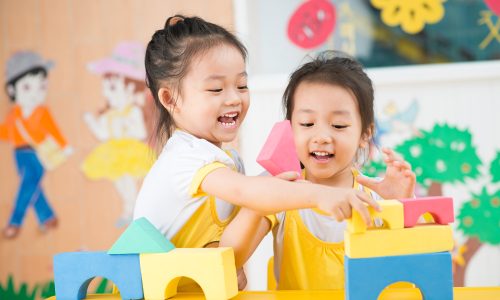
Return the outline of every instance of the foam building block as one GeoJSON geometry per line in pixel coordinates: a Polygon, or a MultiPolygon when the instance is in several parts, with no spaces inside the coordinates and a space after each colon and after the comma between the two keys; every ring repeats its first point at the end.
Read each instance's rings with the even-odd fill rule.
{"type": "Polygon", "coordinates": [[[257,162],[269,172],[272,176],[288,171],[294,171],[301,175],[301,169],[294,141],[292,128],[289,120],[287,120],[276,123],[273,127],[266,141],[257,158],[257,162]]]}
{"type": "Polygon", "coordinates": [[[119,289],[122,299],[143,299],[143,293],[139,255],[134,254],[126,255],[110,255],[105,252],[69,252],[54,255],[54,278],[56,295],[58,300],[80,300],[86,297],[88,286],[94,277],[100,276],[112,281],[119,289]]]}
{"type": "MultiPolygon", "coordinates": [[[[381,200],[377,202],[383,211],[380,212],[376,211],[373,207],[367,205],[372,220],[375,218],[379,218],[383,220],[384,224],[383,228],[398,229],[404,228],[404,220],[403,207],[402,203],[396,200],[381,200]]],[[[367,230],[367,226],[361,217],[361,215],[355,210],[353,210],[352,218],[347,220],[347,231],[354,233],[363,233],[367,230]]]]}
{"type": "Polygon", "coordinates": [[[415,226],[420,216],[426,213],[431,214],[436,224],[449,224],[454,222],[454,218],[453,199],[450,197],[422,197],[424,198],[406,199],[399,200],[403,204],[404,212],[405,227],[411,227],[415,226]]]}
{"type": "Polygon", "coordinates": [[[425,225],[409,228],[397,229],[389,230],[385,229],[375,230],[368,230],[364,233],[359,234],[346,231],[344,233],[345,254],[351,258],[363,258],[400,255],[427,253],[435,252],[450,251],[453,247],[452,229],[450,225],[425,225]]]}
{"type": "Polygon", "coordinates": [[[189,277],[199,284],[202,289],[207,300],[223,300],[236,296],[238,292],[237,279],[234,258],[234,254],[232,248],[176,248],[168,253],[146,254],[140,254],[140,263],[143,280],[143,286],[145,299],[166,299],[174,296],[177,292],[177,286],[181,277],[189,277]]]}
{"type": "Polygon", "coordinates": [[[439,253],[393,256],[374,258],[367,258],[353,259],[345,256],[345,300],[358,300],[377,299],[383,289],[394,282],[403,281],[414,283],[420,289],[424,300],[453,300],[453,282],[452,277],[451,254],[448,252],[439,252],[439,253]]]}
{"type": "Polygon", "coordinates": [[[165,253],[175,248],[175,246],[150,223],[146,218],[142,217],[133,221],[122,234],[109,250],[107,254],[128,254],[151,253],[165,253]]]}

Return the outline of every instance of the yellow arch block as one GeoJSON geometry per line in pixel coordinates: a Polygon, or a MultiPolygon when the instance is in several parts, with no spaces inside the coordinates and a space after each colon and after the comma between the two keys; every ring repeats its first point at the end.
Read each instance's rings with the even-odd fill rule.
{"type": "MultiPolygon", "coordinates": [[[[381,212],[377,212],[372,206],[367,206],[373,221],[376,217],[382,219],[384,223],[384,228],[396,229],[400,229],[404,228],[404,216],[403,205],[400,201],[396,200],[381,200],[377,202],[380,206],[382,210],[381,212]]],[[[367,231],[367,227],[361,216],[357,211],[353,210],[352,218],[347,220],[347,230],[352,233],[363,233],[367,231]]]]}
{"type": "Polygon", "coordinates": [[[237,279],[234,258],[234,254],[232,248],[177,248],[167,253],[160,253],[140,254],[140,262],[143,284],[144,298],[150,300],[163,300],[174,296],[177,292],[177,284],[182,276],[189,277],[198,283],[203,290],[207,300],[219,300],[228,299],[237,295],[238,291],[237,279]]]}
{"type": "Polygon", "coordinates": [[[385,229],[377,230],[368,230],[364,233],[353,233],[346,231],[344,233],[345,252],[348,257],[353,258],[364,258],[386,256],[429,253],[447,251],[451,251],[453,247],[452,229],[450,225],[423,225],[415,227],[389,230],[385,229]]]}

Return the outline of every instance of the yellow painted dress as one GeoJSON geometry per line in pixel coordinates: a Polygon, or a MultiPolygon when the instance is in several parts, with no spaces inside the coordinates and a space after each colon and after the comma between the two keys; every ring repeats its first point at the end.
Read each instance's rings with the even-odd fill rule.
{"type": "MultiPolygon", "coordinates": [[[[120,137],[113,137],[94,148],[91,153],[87,156],[82,165],[82,170],[89,179],[104,179],[115,180],[125,175],[128,175],[137,178],[141,178],[145,176],[152,165],[154,161],[154,151],[144,142],[135,138],[127,137],[127,132],[122,132],[120,137]]],[[[125,119],[131,112],[134,106],[130,105],[121,111],[115,110],[107,113],[105,117],[107,118],[108,127],[111,128],[113,122],[120,119],[125,119]]]]}

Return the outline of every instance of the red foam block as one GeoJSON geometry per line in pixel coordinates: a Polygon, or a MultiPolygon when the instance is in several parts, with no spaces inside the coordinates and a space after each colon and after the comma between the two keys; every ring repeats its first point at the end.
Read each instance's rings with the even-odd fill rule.
{"type": "Polygon", "coordinates": [[[450,197],[421,197],[423,198],[407,199],[398,200],[403,203],[404,217],[404,227],[407,228],[415,226],[420,216],[425,213],[430,213],[434,219],[435,223],[444,225],[449,224],[454,222],[454,218],[453,199],[450,197]]]}
{"type": "Polygon", "coordinates": [[[274,176],[287,171],[294,171],[301,174],[300,164],[295,145],[291,125],[289,120],[284,120],[286,121],[277,122],[273,127],[266,141],[257,158],[257,162],[267,170],[271,174],[274,176]]]}

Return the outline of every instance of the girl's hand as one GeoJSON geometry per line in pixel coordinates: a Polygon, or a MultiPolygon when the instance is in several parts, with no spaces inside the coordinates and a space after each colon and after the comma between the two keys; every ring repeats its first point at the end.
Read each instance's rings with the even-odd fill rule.
{"type": "Polygon", "coordinates": [[[301,176],[299,173],[292,171],[288,171],[275,175],[274,177],[285,180],[290,181],[300,182],[305,183],[310,183],[309,181],[302,179],[301,180],[301,176]]]}
{"type": "Polygon", "coordinates": [[[285,180],[290,181],[294,181],[300,178],[300,174],[296,173],[298,172],[291,171],[287,171],[276,175],[274,177],[285,180]]]}
{"type": "Polygon", "coordinates": [[[371,206],[380,212],[381,210],[377,202],[364,192],[352,189],[338,188],[330,188],[333,193],[322,193],[323,197],[318,200],[317,207],[321,210],[335,217],[338,222],[340,222],[346,219],[351,218],[353,209],[359,212],[362,218],[368,226],[371,226],[372,220],[368,210],[367,205],[371,206]]]}
{"type": "Polygon", "coordinates": [[[246,275],[243,268],[244,267],[237,269],[237,270],[238,290],[240,291],[245,289],[245,288],[247,284],[247,280],[246,275]]]}
{"type": "Polygon", "coordinates": [[[359,183],[371,189],[385,199],[393,199],[410,198],[414,197],[414,194],[416,182],[416,175],[411,169],[411,165],[407,162],[398,154],[391,149],[383,148],[382,150],[385,155],[384,160],[387,166],[385,177],[381,181],[363,176],[358,176],[357,179],[359,183]]]}

